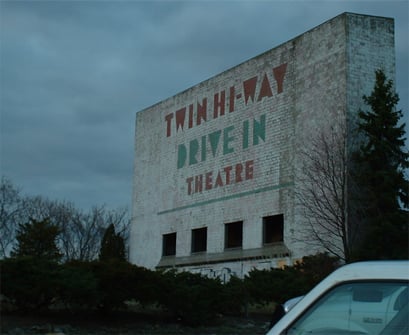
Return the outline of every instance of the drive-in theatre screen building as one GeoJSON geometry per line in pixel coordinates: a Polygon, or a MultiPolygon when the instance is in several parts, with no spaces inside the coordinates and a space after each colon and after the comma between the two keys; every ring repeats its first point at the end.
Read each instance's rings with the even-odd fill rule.
{"type": "Polygon", "coordinates": [[[370,94],[374,84],[376,69],[383,69],[389,78],[394,79],[394,19],[344,13],[289,41],[136,114],[134,182],[132,227],[130,245],[130,261],[149,268],[162,268],[173,267],[224,278],[233,275],[242,276],[254,268],[262,269],[290,264],[306,255],[317,252],[301,239],[299,234],[305,222],[296,202],[295,195],[299,186],[296,175],[301,163],[302,157],[299,152],[324,129],[340,122],[347,125],[360,108],[365,108],[361,96],[370,94]]]}

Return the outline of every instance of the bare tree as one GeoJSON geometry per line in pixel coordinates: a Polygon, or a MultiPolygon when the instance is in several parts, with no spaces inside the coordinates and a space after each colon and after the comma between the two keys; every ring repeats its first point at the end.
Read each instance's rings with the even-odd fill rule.
{"type": "Polygon", "coordinates": [[[112,224],[127,244],[129,238],[130,222],[128,208],[120,208],[113,210],[109,210],[104,206],[95,206],[90,211],[79,210],[72,202],[50,200],[42,196],[21,196],[19,191],[8,178],[2,177],[0,187],[0,257],[7,257],[16,243],[16,231],[18,226],[31,220],[41,221],[48,220],[52,224],[59,227],[60,232],[57,239],[57,244],[63,256],[61,260],[81,260],[86,261],[97,259],[102,238],[107,227],[112,224]]]}
{"type": "Polygon", "coordinates": [[[106,210],[104,206],[94,207],[87,213],[83,213],[75,217],[70,227],[66,227],[65,231],[70,238],[71,244],[75,246],[75,250],[74,259],[89,260],[97,259],[99,252],[100,244],[107,225],[105,221],[105,214],[106,210]]]}
{"type": "Polygon", "coordinates": [[[58,245],[63,255],[63,260],[78,260],[87,261],[97,259],[99,252],[100,244],[106,229],[110,224],[114,225],[116,229],[126,241],[129,235],[129,229],[130,223],[126,220],[128,213],[127,209],[107,210],[105,206],[94,206],[91,210],[87,212],[77,209],[72,203],[64,202],[50,201],[41,197],[28,198],[25,205],[28,217],[32,218],[41,219],[48,218],[51,222],[59,227],[61,232],[58,237],[58,245]]]}
{"type": "Polygon", "coordinates": [[[352,190],[352,181],[349,168],[348,137],[346,128],[341,121],[321,131],[300,153],[301,163],[297,176],[296,200],[306,224],[304,225],[301,236],[303,242],[311,246],[320,248],[346,262],[350,260],[353,246],[358,232],[357,226],[350,221],[348,204],[349,194],[352,190]]]}
{"type": "Polygon", "coordinates": [[[64,260],[92,260],[92,253],[88,251],[94,247],[91,244],[98,240],[100,233],[98,228],[96,228],[96,224],[89,224],[88,216],[81,211],[74,207],[73,203],[59,203],[54,209],[52,216],[53,220],[56,220],[61,232],[58,238],[58,244],[63,256],[64,260]]]}
{"type": "Polygon", "coordinates": [[[96,259],[98,256],[101,243],[105,231],[109,225],[113,224],[115,228],[121,235],[125,242],[128,238],[130,221],[127,218],[128,213],[127,209],[107,210],[105,206],[101,206],[97,207],[93,207],[89,213],[77,213],[77,215],[73,216],[71,222],[63,227],[62,244],[66,246],[64,251],[68,259],[91,260],[96,259]]]}

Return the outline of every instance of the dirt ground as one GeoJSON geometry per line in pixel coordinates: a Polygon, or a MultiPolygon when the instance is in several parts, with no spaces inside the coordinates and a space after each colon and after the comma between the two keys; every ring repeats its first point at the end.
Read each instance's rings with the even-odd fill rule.
{"type": "Polygon", "coordinates": [[[180,322],[175,321],[148,315],[138,315],[134,313],[127,314],[121,313],[122,314],[112,315],[105,317],[98,315],[77,315],[63,314],[31,315],[1,314],[0,323],[0,333],[6,335],[29,335],[33,334],[64,335],[155,335],[163,334],[204,335],[245,335],[264,334],[268,331],[269,319],[267,315],[252,315],[248,317],[221,317],[211,324],[197,327],[189,327],[180,322]]]}

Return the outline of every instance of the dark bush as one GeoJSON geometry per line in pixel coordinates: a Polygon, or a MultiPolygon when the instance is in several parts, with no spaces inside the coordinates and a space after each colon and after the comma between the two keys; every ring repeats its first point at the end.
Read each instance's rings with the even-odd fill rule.
{"type": "Polygon", "coordinates": [[[162,294],[159,301],[161,305],[165,307],[176,318],[185,324],[192,326],[196,326],[211,323],[217,321],[217,315],[221,313],[223,304],[222,299],[222,283],[218,280],[187,272],[182,272],[178,273],[173,271],[162,273],[161,288],[162,294]]]}
{"type": "Polygon", "coordinates": [[[323,279],[336,269],[339,265],[339,258],[331,256],[326,253],[319,253],[315,255],[302,257],[302,261],[294,265],[294,269],[298,274],[304,278],[309,289],[313,287],[319,283],[323,279]]]}
{"type": "Polygon", "coordinates": [[[61,302],[70,310],[80,309],[91,310],[99,309],[104,312],[125,309],[127,301],[136,301],[143,305],[157,304],[164,308],[172,315],[186,324],[195,326],[214,322],[219,314],[242,315],[249,303],[265,305],[272,303],[282,303],[291,298],[305,294],[337,266],[337,260],[324,254],[307,257],[293,267],[287,267],[283,269],[253,270],[243,279],[232,277],[230,281],[223,285],[219,279],[213,279],[197,274],[176,271],[156,272],[119,260],[85,262],[75,261],[60,265],[42,258],[22,257],[1,260],[1,284],[2,294],[20,310],[46,309],[54,302],[61,302]]]}
{"type": "Polygon", "coordinates": [[[162,274],[160,272],[152,271],[148,269],[134,265],[132,265],[132,272],[130,298],[138,302],[142,305],[149,305],[158,303],[160,297],[162,293],[161,286],[161,278],[162,274]]]}
{"type": "Polygon", "coordinates": [[[107,261],[97,261],[88,263],[88,266],[95,279],[97,284],[98,298],[97,305],[100,310],[104,312],[126,308],[125,302],[132,300],[136,301],[144,305],[151,304],[157,302],[160,290],[158,286],[160,282],[156,272],[137,266],[125,261],[112,259],[107,261]]]}
{"type": "Polygon", "coordinates": [[[61,266],[60,274],[61,274],[58,293],[59,298],[66,308],[70,310],[83,309],[95,309],[98,304],[99,299],[98,284],[98,280],[92,270],[89,262],[73,261],[61,266]]]}
{"type": "Polygon", "coordinates": [[[47,260],[43,258],[37,258],[26,256],[23,257],[11,258],[1,260],[1,293],[5,296],[20,310],[25,311],[47,309],[51,303],[57,296],[58,287],[60,280],[60,268],[58,264],[52,261],[47,260]]]}
{"type": "Polygon", "coordinates": [[[222,308],[223,314],[228,315],[240,315],[244,313],[248,304],[251,299],[250,298],[249,291],[245,284],[243,280],[237,277],[232,276],[229,281],[223,284],[223,289],[221,297],[222,301],[222,308]]]}
{"type": "Polygon", "coordinates": [[[305,293],[304,283],[295,274],[289,267],[285,269],[253,270],[245,277],[245,284],[249,292],[252,303],[257,304],[266,305],[274,302],[278,303],[282,303],[291,298],[305,293]]]}
{"type": "Polygon", "coordinates": [[[97,280],[98,298],[98,308],[104,312],[121,309],[125,307],[125,302],[131,298],[134,284],[132,280],[133,276],[131,264],[123,261],[111,260],[113,261],[99,262],[100,261],[91,262],[90,265],[93,274],[97,280]]]}
{"type": "Polygon", "coordinates": [[[304,295],[338,266],[338,259],[325,254],[318,254],[316,255],[304,257],[301,262],[292,267],[288,266],[282,269],[257,270],[253,270],[245,277],[244,281],[250,296],[251,302],[259,304],[268,304],[272,302],[280,303],[297,296],[304,295]]]}

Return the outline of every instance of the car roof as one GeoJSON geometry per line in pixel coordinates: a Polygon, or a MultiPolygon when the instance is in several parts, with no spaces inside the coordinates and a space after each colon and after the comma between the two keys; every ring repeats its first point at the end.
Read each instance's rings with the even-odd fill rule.
{"type": "Polygon", "coordinates": [[[331,288],[341,283],[355,281],[378,280],[402,280],[409,281],[409,260],[404,260],[402,261],[370,261],[353,263],[345,265],[336,270],[327,277],[316,286],[307,294],[285,315],[278,322],[267,334],[271,335],[279,334],[288,326],[288,322],[297,318],[301,315],[306,308],[331,288]]]}
{"type": "Polygon", "coordinates": [[[401,261],[371,261],[352,263],[341,267],[328,276],[324,281],[329,284],[341,281],[361,280],[370,279],[377,279],[381,280],[384,279],[409,280],[409,260],[403,260],[401,261]]]}

